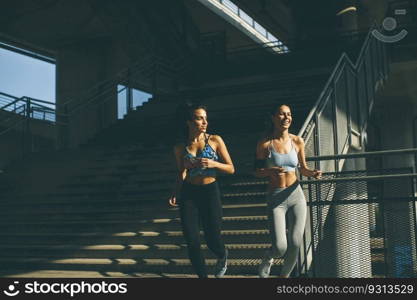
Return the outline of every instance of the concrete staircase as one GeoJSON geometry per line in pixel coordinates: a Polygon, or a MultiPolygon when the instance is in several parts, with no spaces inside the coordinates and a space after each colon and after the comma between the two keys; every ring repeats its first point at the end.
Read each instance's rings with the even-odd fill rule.
{"type": "MultiPolygon", "coordinates": [[[[174,182],[175,168],[172,146],[167,142],[172,132],[171,116],[176,105],[174,98],[156,99],[99,135],[76,153],[68,152],[34,156],[6,169],[4,174],[13,185],[3,192],[0,213],[0,277],[194,277],[188,257],[180,226],[178,209],[168,207],[167,202],[174,182]]],[[[294,117],[292,132],[296,134],[316,100],[328,74],[322,70],[315,72],[301,72],[284,74],[268,82],[250,79],[245,84],[221,83],[181,93],[190,100],[203,94],[209,109],[211,132],[221,134],[226,143],[237,170],[236,176],[219,176],[223,198],[224,218],[222,234],[230,255],[227,277],[257,277],[257,267],[264,252],[270,245],[264,199],[265,182],[255,178],[251,175],[256,142],[263,127],[263,122],[271,106],[281,103],[289,104],[292,108],[294,117]]],[[[372,240],[375,251],[374,259],[377,265],[380,258],[381,242],[376,238],[372,240]]],[[[204,252],[211,272],[215,262],[215,258],[203,243],[204,252]]],[[[272,274],[278,274],[281,262],[278,258],[273,266],[272,274]]]]}
{"type": "MultiPolygon", "coordinates": [[[[54,192],[10,194],[2,200],[0,228],[2,243],[0,247],[1,276],[8,277],[194,277],[187,255],[185,242],[182,235],[177,208],[169,208],[166,201],[172,186],[175,171],[166,148],[144,148],[131,146],[125,151],[104,151],[98,156],[90,159],[78,173],[69,177],[66,183],[60,184],[54,192]],[[149,168],[158,165],[153,171],[149,168]]],[[[270,245],[264,199],[265,183],[247,173],[241,173],[234,176],[221,176],[219,180],[223,194],[224,221],[222,234],[230,254],[228,277],[256,277],[257,266],[266,248],[270,245]]],[[[372,240],[374,265],[378,270],[378,263],[382,258],[382,240],[376,237],[372,240]]],[[[206,247],[203,240],[204,253],[211,272],[216,258],[206,247]]],[[[278,274],[281,260],[277,259],[271,273],[278,274]]],[[[78,159],[79,164],[84,160],[78,159]]]]}

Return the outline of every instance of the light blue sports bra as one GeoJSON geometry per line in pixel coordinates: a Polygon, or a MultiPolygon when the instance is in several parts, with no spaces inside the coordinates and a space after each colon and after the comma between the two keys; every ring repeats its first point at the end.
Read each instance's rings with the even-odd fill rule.
{"type": "MultiPolygon", "coordinates": [[[[186,153],[183,157],[187,159],[202,158],[206,158],[211,159],[216,161],[220,160],[216,152],[210,145],[208,142],[210,136],[208,136],[205,141],[205,145],[203,149],[197,153],[196,157],[188,151],[186,146],[185,149],[186,153]]],[[[216,169],[212,168],[190,168],[187,173],[190,177],[199,176],[197,175],[204,176],[215,177],[216,175],[216,169]]]]}
{"type": "Polygon", "coordinates": [[[295,169],[298,165],[298,158],[292,139],[291,140],[291,144],[292,146],[290,152],[285,154],[278,153],[274,148],[273,144],[271,139],[269,146],[268,145],[269,154],[266,160],[266,167],[270,168],[271,167],[277,167],[275,166],[283,167],[287,172],[290,171],[295,171],[295,169]]]}

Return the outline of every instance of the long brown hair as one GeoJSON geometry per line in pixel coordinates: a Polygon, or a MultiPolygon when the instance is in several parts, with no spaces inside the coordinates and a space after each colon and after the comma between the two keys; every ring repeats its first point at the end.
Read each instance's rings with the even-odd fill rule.
{"type": "Polygon", "coordinates": [[[189,130],[187,125],[187,121],[191,121],[192,120],[194,115],[194,111],[198,109],[202,109],[206,111],[207,113],[207,107],[199,103],[196,103],[186,102],[179,105],[178,106],[176,110],[177,135],[177,139],[178,143],[179,141],[183,142],[188,140],[189,130]]]}
{"type": "Polygon", "coordinates": [[[268,138],[272,136],[274,128],[274,124],[271,119],[277,112],[282,106],[287,106],[291,111],[291,107],[289,105],[285,104],[281,104],[272,106],[271,107],[266,117],[265,124],[265,128],[263,136],[264,138],[268,138]]]}

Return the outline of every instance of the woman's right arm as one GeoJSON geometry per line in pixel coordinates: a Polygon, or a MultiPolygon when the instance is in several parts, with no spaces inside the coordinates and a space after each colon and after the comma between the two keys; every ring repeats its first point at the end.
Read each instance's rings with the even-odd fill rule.
{"type": "Polygon", "coordinates": [[[177,169],[177,173],[175,185],[171,196],[169,199],[169,204],[172,206],[177,206],[177,196],[179,193],[181,189],[183,182],[185,179],[187,173],[187,169],[184,167],[183,152],[183,147],[180,145],[176,145],[174,148],[174,153],[176,161],[177,169]]]}
{"type": "Polygon", "coordinates": [[[265,162],[268,154],[267,152],[267,148],[265,146],[265,142],[263,141],[259,141],[257,145],[255,163],[255,171],[254,173],[255,177],[261,178],[274,176],[278,176],[282,175],[285,170],[281,167],[274,167],[268,168],[265,166],[265,162]]]}
{"type": "Polygon", "coordinates": [[[265,166],[265,162],[266,158],[267,158],[266,153],[264,146],[264,142],[260,140],[257,144],[256,152],[255,165],[255,170],[254,175],[259,178],[269,177],[270,176],[270,172],[269,171],[265,166]]]}

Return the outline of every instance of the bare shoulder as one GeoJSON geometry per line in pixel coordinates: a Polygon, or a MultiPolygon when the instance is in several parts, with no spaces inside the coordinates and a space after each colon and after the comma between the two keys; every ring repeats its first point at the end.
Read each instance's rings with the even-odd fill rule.
{"type": "Polygon", "coordinates": [[[304,141],[302,137],[296,135],[290,134],[290,138],[292,139],[295,144],[300,146],[304,144],[304,141]]]}
{"type": "Polygon", "coordinates": [[[209,134],[209,140],[212,141],[217,141],[222,140],[221,136],[219,135],[213,134],[209,134]]]}
{"type": "Polygon", "coordinates": [[[302,137],[296,135],[290,134],[290,138],[291,138],[295,146],[297,153],[299,153],[301,152],[299,151],[304,149],[304,141],[302,137]]]}
{"type": "Polygon", "coordinates": [[[224,144],[224,142],[221,136],[219,135],[211,134],[213,135],[209,135],[209,142],[211,142],[213,144],[217,146],[218,145],[224,144]]]}
{"type": "Polygon", "coordinates": [[[266,137],[263,138],[259,140],[258,139],[257,146],[259,148],[266,148],[268,147],[268,143],[271,141],[266,137]]]}
{"type": "Polygon", "coordinates": [[[174,153],[177,155],[179,155],[183,153],[185,147],[184,143],[179,143],[175,145],[173,149],[174,149],[174,153]]]}

